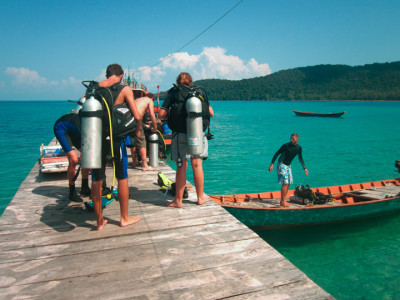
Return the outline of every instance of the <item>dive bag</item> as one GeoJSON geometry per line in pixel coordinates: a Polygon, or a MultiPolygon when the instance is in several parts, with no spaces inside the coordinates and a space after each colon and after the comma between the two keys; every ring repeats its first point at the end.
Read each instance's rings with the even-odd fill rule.
{"type": "Polygon", "coordinates": [[[207,98],[204,89],[200,87],[191,87],[184,85],[175,85],[174,83],[174,87],[169,90],[167,97],[172,97],[172,102],[168,112],[168,125],[170,129],[174,132],[186,133],[187,129],[186,120],[188,116],[186,109],[186,101],[193,95],[201,100],[202,104],[202,111],[203,133],[209,125],[210,121],[209,108],[208,99],[206,100],[203,98],[207,98]]]}
{"type": "Polygon", "coordinates": [[[132,114],[126,102],[116,105],[114,105],[117,98],[122,90],[126,86],[119,83],[117,83],[109,87],[100,87],[98,83],[94,81],[90,81],[89,86],[85,85],[89,89],[94,91],[95,98],[99,100],[103,108],[103,127],[107,136],[111,135],[110,134],[109,117],[108,111],[111,117],[111,122],[113,137],[117,137],[125,135],[130,132],[134,131],[137,127],[137,123],[132,114]],[[106,103],[102,100],[104,99],[106,103]]]}
{"type": "MultiPolygon", "coordinates": [[[[176,188],[176,184],[171,180],[164,174],[161,172],[158,173],[157,183],[159,184],[160,188],[160,190],[165,191],[169,193],[173,196],[175,196],[176,188]]],[[[188,197],[188,191],[186,185],[185,187],[183,197],[183,199],[187,199],[188,197]]]]}
{"type": "Polygon", "coordinates": [[[326,195],[320,192],[313,192],[309,185],[304,185],[298,185],[296,186],[294,196],[296,197],[291,198],[291,201],[301,204],[306,204],[310,203],[317,204],[324,204],[327,202],[332,201],[333,198],[331,194],[326,195]]]}

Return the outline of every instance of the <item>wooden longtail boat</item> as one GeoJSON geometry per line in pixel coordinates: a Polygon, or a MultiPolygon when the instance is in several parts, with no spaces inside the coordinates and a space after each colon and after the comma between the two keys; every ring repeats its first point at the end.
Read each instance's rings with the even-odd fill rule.
{"type": "MultiPolygon", "coordinates": [[[[303,205],[294,203],[289,200],[290,206],[286,208],[280,206],[280,191],[260,193],[231,195],[209,195],[212,199],[223,207],[243,223],[248,226],[254,228],[262,228],[281,227],[327,223],[331,223],[363,218],[398,211],[400,211],[400,179],[391,179],[380,181],[327,187],[313,188],[313,192],[318,192],[332,195],[333,201],[320,205],[312,205],[314,204],[303,205]]],[[[288,197],[294,195],[294,190],[288,191],[288,197]]]]}
{"type": "Polygon", "coordinates": [[[340,117],[346,112],[332,113],[324,113],[306,112],[293,110],[294,113],[298,116],[302,116],[319,117],[340,117]]]}

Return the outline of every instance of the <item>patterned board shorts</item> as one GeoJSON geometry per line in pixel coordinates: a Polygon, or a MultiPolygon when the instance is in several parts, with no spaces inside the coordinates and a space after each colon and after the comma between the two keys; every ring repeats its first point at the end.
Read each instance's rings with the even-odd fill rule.
{"type": "Polygon", "coordinates": [[[293,178],[292,173],[291,166],[288,166],[282,163],[278,162],[277,169],[278,178],[278,182],[281,184],[293,184],[293,178]]]}

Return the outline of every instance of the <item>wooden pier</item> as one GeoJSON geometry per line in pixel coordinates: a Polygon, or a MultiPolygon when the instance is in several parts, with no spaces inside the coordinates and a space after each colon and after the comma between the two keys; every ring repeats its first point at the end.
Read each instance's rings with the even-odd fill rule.
{"type": "MultiPolygon", "coordinates": [[[[165,207],[166,200],[173,200],[172,196],[165,197],[157,185],[157,174],[160,170],[174,181],[175,171],[161,161],[158,171],[144,172],[138,169],[129,168],[130,199],[129,215],[141,215],[141,222],[122,229],[119,225],[119,204],[115,201],[105,208],[103,213],[109,224],[101,231],[94,230],[96,223],[94,213],[86,211],[83,204],[67,201],[68,185],[66,174],[52,175],[40,175],[37,163],[17,192],[14,198],[0,219],[0,299],[7,299],[137,299],[329,299],[333,298],[257,235],[211,200],[200,207],[196,203],[194,188],[189,188],[189,200],[184,200],[182,209],[165,207]]],[[[107,173],[107,183],[111,184],[112,173],[107,173]]],[[[80,176],[77,181],[77,191],[80,186],[80,176]]]]}

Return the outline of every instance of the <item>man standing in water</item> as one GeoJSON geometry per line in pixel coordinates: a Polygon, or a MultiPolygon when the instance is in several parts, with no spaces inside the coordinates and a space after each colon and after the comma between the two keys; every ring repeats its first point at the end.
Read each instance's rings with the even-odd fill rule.
{"type": "Polygon", "coordinates": [[[269,172],[273,171],[273,165],[278,155],[280,155],[278,161],[277,167],[278,179],[278,183],[282,184],[281,191],[281,198],[280,205],[284,207],[290,206],[291,205],[285,201],[286,197],[289,187],[289,185],[293,183],[293,179],[291,167],[291,163],[294,158],[298,155],[299,160],[305,172],[306,177],[308,175],[308,171],[304,163],[302,156],[302,147],[298,143],[299,137],[297,133],[293,133],[291,136],[290,142],[283,145],[281,147],[275,154],[269,167],[269,172]]]}
{"type": "MultiPolygon", "coordinates": [[[[110,100],[115,103],[108,103],[109,106],[119,104],[126,102],[136,121],[138,126],[136,130],[137,135],[141,124],[141,118],[134,101],[132,89],[128,86],[121,85],[121,81],[124,73],[121,66],[117,64],[112,64],[107,67],[106,74],[107,79],[98,83],[99,87],[97,92],[109,102],[110,100]],[[109,98],[111,93],[112,99],[109,98]]],[[[113,138],[113,142],[115,169],[116,177],[118,181],[118,195],[120,207],[120,226],[123,227],[136,223],[140,220],[140,216],[130,217],[128,214],[129,193],[128,176],[127,171],[128,159],[125,144],[125,139],[122,137],[109,137],[113,138]]],[[[107,223],[102,214],[102,201],[101,197],[102,185],[105,175],[106,158],[109,145],[106,140],[105,129],[103,127],[102,147],[103,151],[102,156],[102,169],[92,169],[92,199],[97,221],[97,229],[101,230],[107,223]]],[[[104,122],[103,126],[108,126],[108,122],[104,122]]]]}
{"type": "Polygon", "coordinates": [[[171,159],[176,162],[177,167],[176,176],[176,185],[175,200],[167,204],[170,207],[182,207],[182,202],[186,181],[187,158],[190,157],[197,197],[197,204],[201,205],[209,200],[204,198],[204,174],[202,165],[203,161],[208,155],[208,141],[204,133],[203,144],[203,153],[199,155],[190,155],[188,152],[188,144],[186,122],[186,117],[180,108],[171,112],[172,109],[179,103],[184,106],[189,96],[189,92],[192,87],[197,90],[203,100],[203,133],[209,125],[210,119],[214,114],[212,107],[210,106],[206,92],[202,88],[193,86],[192,78],[189,73],[179,73],[176,81],[177,85],[169,90],[166,98],[159,112],[159,118],[162,119],[166,117],[170,118],[177,123],[177,128],[173,129],[173,133],[171,145],[171,159]]]}

